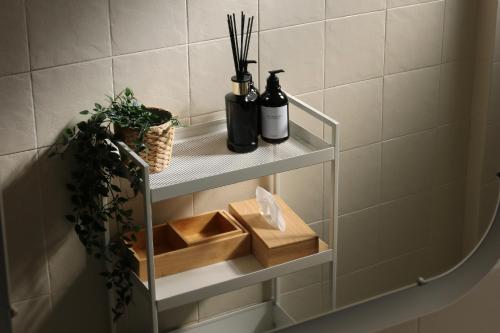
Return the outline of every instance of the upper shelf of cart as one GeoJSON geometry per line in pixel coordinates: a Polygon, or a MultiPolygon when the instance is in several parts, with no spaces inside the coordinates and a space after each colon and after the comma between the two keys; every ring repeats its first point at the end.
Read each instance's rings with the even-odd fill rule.
{"type": "MultiPolygon", "coordinates": [[[[333,128],[331,144],[292,122],[290,124],[290,139],[280,144],[271,144],[260,140],[258,148],[254,152],[242,154],[233,153],[227,149],[226,144],[227,133],[225,120],[218,121],[190,127],[177,129],[173,149],[173,156],[170,165],[162,172],[148,175],[143,189],[151,192],[151,201],[155,202],[182,195],[218,187],[317,164],[334,160],[335,156],[335,143],[338,143],[338,124],[330,118],[291,96],[290,101],[311,114],[333,128]]],[[[147,165],[139,156],[132,151],[122,142],[118,142],[118,147],[145,169],[147,165]]]]}

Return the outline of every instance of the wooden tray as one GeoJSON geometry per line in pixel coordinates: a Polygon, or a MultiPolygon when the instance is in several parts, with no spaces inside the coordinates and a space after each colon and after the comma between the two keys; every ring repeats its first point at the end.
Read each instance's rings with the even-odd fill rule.
{"type": "Polygon", "coordinates": [[[252,251],[254,255],[264,267],[267,267],[317,253],[319,249],[319,237],[279,196],[275,195],[275,198],[282,211],[283,216],[286,222],[286,230],[283,232],[271,226],[260,213],[257,201],[254,199],[229,204],[229,213],[248,229],[252,236],[252,251]]]}
{"type": "MultiPolygon", "coordinates": [[[[153,227],[155,271],[155,278],[177,273],[245,255],[250,254],[251,250],[250,235],[235,219],[225,212],[220,211],[171,222],[153,227]]],[[[147,245],[145,231],[143,230],[137,233],[137,241],[132,245],[131,251],[134,269],[141,280],[147,280],[147,245]]]]}

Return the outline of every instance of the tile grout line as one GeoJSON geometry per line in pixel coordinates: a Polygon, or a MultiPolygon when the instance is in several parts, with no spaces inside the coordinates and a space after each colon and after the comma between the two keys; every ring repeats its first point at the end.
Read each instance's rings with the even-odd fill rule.
{"type": "Polygon", "coordinates": [[[401,135],[397,136],[387,139],[383,139],[379,141],[376,141],[361,145],[350,148],[349,149],[341,150],[341,153],[352,151],[358,149],[366,148],[366,147],[378,144],[381,144],[397,140],[411,136],[416,135],[422,134],[426,132],[429,132],[434,131],[447,126],[455,125],[464,121],[464,119],[456,119],[450,122],[438,125],[406,134],[401,135]]]}
{"type": "MultiPolygon", "coordinates": [[[[384,79],[385,77],[398,75],[428,69],[435,67],[441,66],[443,64],[439,63],[434,63],[436,64],[422,66],[422,67],[415,68],[398,72],[390,73],[382,73],[382,74],[367,78],[355,81],[352,81],[340,84],[336,84],[331,86],[325,86],[324,90],[328,90],[332,89],[346,86],[354,84],[367,82],[373,80],[380,79],[384,79]]],[[[457,61],[455,62],[450,62],[445,64],[450,64],[461,63],[457,61]]],[[[385,54],[385,49],[384,52],[385,54]]]]}
{"type": "MultiPolygon", "coordinates": [[[[191,68],[190,66],[191,62],[190,49],[191,42],[190,44],[189,23],[189,9],[188,0],[185,0],[186,29],[186,48],[187,48],[186,52],[187,56],[188,86],[188,117],[190,125],[191,125],[193,121],[193,117],[191,113],[192,98],[191,81],[191,68]]],[[[200,301],[196,301],[196,323],[200,323],[200,301]]],[[[195,198],[194,193],[190,194],[191,199],[191,203],[192,215],[194,215],[195,210],[195,206],[194,202],[195,198]]]]}
{"type": "Polygon", "coordinates": [[[427,188],[414,192],[402,195],[394,199],[379,202],[379,203],[372,205],[359,209],[348,212],[339,216],[339,218],[345,217],[349,215],[360,213],[364,212],[370,209],[380,208],[382,206],[396,202],[396,201],[408,199],[410,197],[426,193],[442,187],[448,186],[452,185],[458,181],[459,181],[459,177],[445,183],[431,186],[427,188]]]}
{"type": "MultiPolygon", "coordinates": [[[[327,32],[326,27],[326,0],[324,0],[323,3],[323,51],[322,49],[323,80],[321,100],[322,113],[326,114],[325,105],[325,98],[326,76],[326,36],[327,32]]],[[[325,178],[326,174],[325,171],[325,167],[326,163],[321,163],[322,181],[322,190],[321,211],[321,215],[324,221],[326,216],[330,215],[330,209],[325,215],[326,193],[325,178]]],[[[330,234],[329,232],[330,228],[330,223],[325,223],[321,222],[322,239],[328,238],[329,242],[330,234]],[[328,231],[328,237],[325,237],[325,235],[328,231]]],[[[321,277],[320,279],[321,283],[325,283],[325,264],[320,266],[321,273],[321,277]]],[[[321,127],[322,133],[322,137],[325,141],[325,126],[323,123],[321,127]]],[[[331,279],[335,280],[337,271],[335,271],[330,278],[331,279]]],[[[334,200],[333,196],[334,194],[332,190],[331,200],[334,200]]],[[[333,163],[330,162],[331,168],[333,168],[333,163]]],[[[322,303],[326,302],[322,298],[322,303]]],[[[333,215],[331,224],[333,224],[333,215]]],[[[335,301],[333,298],[332,300],[333,304],[335,301]]],[[[336,197],[335,200],[339,200],[336,197]]]]}
{"type": "MultiPolygon", "coordinates": [[[[86,59],[77,61],[48,66],[32,69],[29,71],[35,72],[47,70],[67,66],[76,65],[84,63],[98,62],[98,61],[118,58],[130,56],[139,55],[161,51],[176,48],[181,48],[179,47],[190,45],[187,43],[180,43],[174,45],[142,50],[126,53],[106,56],[86,59]]],[[[17,74],[23,73],[27,73],[25,72],[21,72],[17,74]]],[[[219,39],[224,39],[223,37],[219,39]]]]}
{"type": "Polygon", "coordinates": [[[115,83],[114,64],[113,46],[112,42],[113,38],[111,23],[111,0],[108,0],[108,10],[109,30],[110,50],[111,56],[108,58],[111,58],[111,71],[112,83],[111,81],[112,91],[113,95],[115,95],[115,83]]]}
{"type": "Polygon", "coordinates": [[[387,9],[380,8],[380,9],[371,10],[363,12],[356,13],[352,13],[350,14],[337,17],[327,18],[324,20],[329,21],[330,21],[346,19],[359,16],[368,15],[380,12],[385,12],[387,9]]]}
{"type": "MultiPolygon", "coordinates": [[[[410,255],[415,254],[423,250],[431,247],[431,245],[427,244],[427,245],[408,251],[394,257],[389,258],[364,267],[360,268],[348,273],[343,274],[338,278],[345,278],[350,276],[373,268],[377,266],[383,265],[410,255]]],[[[418,277],[416,277],[414,283],[418,277]]]]}
{"type": "Polygon", "coordinates": [[[443,19],[443,24],[441,34],[442,32],[441,39],[441,50],[440,63],[442,64],[444,61],[444,41],[445,37],[446,17],[447,17],[446,13],[446,9],[447,1],[444,1],[442,17],[443,19]]]}
{"type": "MultiPolygon", "coordinates": [[[[441,54],[439,68],[438,88],[437,101],[437,114],[435,114],[435,120],[434,118],[435,123],[433,128],[436,129],[436,134],[438,129],[443,125],[440,125],[440,115],[442,111],[441,108],[442,86],[443,74],[443,63],[444,51],[445,27],[446,11],[446,7],[447,1],[445,1],[443,7],[443,12],[442,16],[443,20],[442,28],[441,43],[441,54]]],[[[458,123],[462,119],[456,119],[451,123],[458,123]]]]}
{"type": "MultiPolygon", "coordinates": [[[[94,62],[98,62],[98,61],[111,59],[116,56],[111,55],[109,56],[99,57],[95,58],[80,60],[74,62],[62,63],[57,65],[53,65],[44,67],[36,68],[30,70],[32,73],[35,72],[43,71],[52,69],[56,69],[61,67],[68,66],[83,64],[94,62]]],[[[146,51],[140,51],[143,52],[148,52],[146,51]]]]}
{"type": "Polygon", "coordinates": [[[262,88],[260,83],[263,78],[261,78],[261,50],[260,46],[261,34],[261,26],[262,22],[260,16],[260,0],[257,0],[257,18],[258,22],[257,29],[257,59],[258,57],[257,69],[258,79],[257,86],[259,89],[259,93],[263,92],[262,91],[262,88]]]}
{"type": "MultiPolygon", "coordinates": [[[[429,69],[430,68],[440,66],[442,65],[441,61],[428,65],[425,65],[414,68],[412,68],[400,71],[388,73],[384,73],[383,77],[384,76],[393,76],[421,70],[429,69]]],[[[459,61],[455,61],[457,62],[450,62],[453,63],[459,63],[459,61]]]]}
{"type": "Polygon", "coordinates": [[[279,30],[283,30],[289,28],[295,28],[303,26],[321,23],[325,21],[325,18],[321,18],[323,19],[314,20],[306,22],[298,23],[282,26],[275,27],[261,30],[258,31],[260,32],[267,32],[279,30]]]}
{"type": "Polygon", "coordinates": [[[282,297],[283,296],[289,295],[291,294],[302,291],[309,288],[320,285],[321,286],[325,283],[321,278],[320,282],[315,282],[295,289],[289,290],[285,292],[280,293],[282,297]]]}
{"type": "Polygon", "coordinates": [[[43,201],[41,181],[42,181],[40,166],[40,156],[38,148],[39,144],[38,140],[37,121],[35,103],[35,97],[33,80],[33,76],[31,56],[31,47],[29,35],[28,11],[26,1],[23,1],[24,16],[25,22],[27,47],[29,68],[29,72],[31,93],[31,100],[33,111],[34,130],[35,148],[34,150],[36,159],[36,175],[38,183],[38,194],[39,208],[42,214],[41,215],[42,224],[41,228],[42,232],[42,239],[44,251],[45,265],[47,281],[49,307],[51,311],[53,310],[52,291],[52,286],[50,268],[48,252],[46,227],[45,218],[43,201]]]}
{"type": "MultiPolygon", "coordinates": [[[[383,142],[384,136],[384,122],[385,100],[385,84],[386,82],[385,77],[387,58],[387,35],[388,21],[389,11],[386,4],[385,12],[384,35],[384,52],[383,57],[382,76],[381,81],[382,79],[381,113],[380,114],[380,139],[381,139],[379,155],[380,169],[379,175],[378,198],[379,204],[382,204],[383,199],[382,188],[383,181],[384,177],[383,158],[384,154],[384,146],[383,142]]],[[[381,236],[382,232],[380,222],[379,222],[376,228],[377,232],[377,245],[376,250],[377,260],[381,260],[381,236]]]]}
{"type": "Polygon", "coordinates": [[[50,146],[40,146],[42,147],[37,147],[25,149],[17,151],[7,153],[3,154],[0,154],[0,157],[5,157],[17,154],[24,153],[32,151],[35,151],[42,148],[46,148],[50,146]]]}
{"type": "Polygon", "coordinates": [[[19,300],[11,301],[14,308],[15,308],[15,306],[21,303],[24,303],[33,301],[41,299],[46,297],[50,300],[49,301],[51,307],[51,294],[49,293],[45,293],[47,294],[43,294],[31,297],[19,299],[19,300]]]}
{"type": "Polygon", "coordinates": [[[185,24],[186,32],[186,42],[187,40],[186,46],[187,68],[187,77],[188,99],[188,116],[190,124],[191,126],[192,120],[192,115],[191,108],[192,104],[191,73],[191,58],[190,49],[191,51],[189,40],[189,31],[190,33],[189,26],[189,19],[188,0],[184,0],[185,5],[186,25],[185,24]]]}
{"type": "Polygon", "coordinates": [[[392,10],[401,8],[412,7],[413,7],[425,5],[435,3],[441,2],[445,2],[447,0],[429,0],[427,1],[414,3],[410,4],[394,6],[387,9],[392,10]]]}
{"type": "Polygon", "coordinates": [[[28,71],[30,78],[31,98],[31,102],[33,110],[34,132],[35,146],[37,149],[39,145],[38,140],[37,125],[35,108],[34,97],[33,74],[31,60],[31,50],[29,34],[29,28],[27,10],[26,2],[24,0],[23,3],[24,15],[25,21],[26,33],[26,37],[28,57],[28,65],[29,71],[28,71]]]}

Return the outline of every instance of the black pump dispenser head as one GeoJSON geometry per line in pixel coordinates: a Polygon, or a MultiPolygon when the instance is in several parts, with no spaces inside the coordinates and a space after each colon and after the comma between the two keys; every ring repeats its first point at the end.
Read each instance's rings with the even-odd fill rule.
{"type": "Polygon", "coordinates": [[[281,69],[278,70],[275,70],[269,71],[270,75],[267,80],[267,83],[266,90],[278,90],[280,89],[280,85],[278,76],[276,74],[285,72],[281,69]]]}

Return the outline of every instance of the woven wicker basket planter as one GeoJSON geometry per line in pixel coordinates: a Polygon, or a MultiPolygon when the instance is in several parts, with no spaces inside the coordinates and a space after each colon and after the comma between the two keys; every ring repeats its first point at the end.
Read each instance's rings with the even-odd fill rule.
{"type": "MultiPolygon", "coordinates": [[[[139,153],[140,157],[148,163],[151,173],[157,173],[162,171],[168,167],[172,157],[172,153],[175,129],[170,122],[169,122],[156,126],[151,126],[144,137],[144,143],[147,148],[139,153]]],[[[127,128],[122,128],[118,127],[116,130],[118,135],[129,147],[134,148],[135,146],[134,142],[138,139],[140,133],[136,130],[127,128]]],[[[162,109],[149,108],[150,111],[155,112],[162,112],[162,109]]]]}

